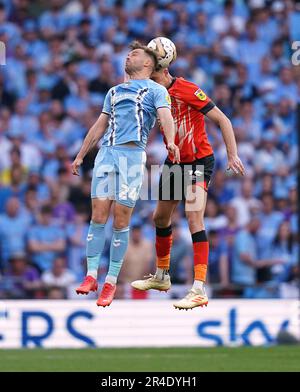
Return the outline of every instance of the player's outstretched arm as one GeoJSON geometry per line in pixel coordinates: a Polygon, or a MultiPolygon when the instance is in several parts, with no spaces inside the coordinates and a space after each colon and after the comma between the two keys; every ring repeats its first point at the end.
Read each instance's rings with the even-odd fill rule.
{"type": "Polygon", "coordinates": [[[179,163],[180,161],[180,152],[178,147],[176,146],[175,141],[175,130],[174,121],[170,109],[166,107],[162,107],[157,110],[162,129],[167,142],[167,146],[168,150],[174,157],[173,163],[179,163]]]}
{"type": "Polygon", "coordinates": [[[83,161],[84,158],[89,151],[96,145],[103,135],[108,125],[109,115],[102,112],[99,117],[95,123],[90,129],[87,134],[84,140],[80,150],[72,164],[72,173],[75,175],[80,175],[78,170],[83,161]]]}
{"type": "Polygon", "coordinates": [[[219,109],[219,108],[215,107],[209,111],[206,116],[213,121],[220,127],[225,144],[227,150],[228,164],[227,170],[232,169],[234,173],[238,174],[245,175],[245,169],[239,157],[238,158],[237,146],[233,129],[231,122],[225,114],[219,109]]]}

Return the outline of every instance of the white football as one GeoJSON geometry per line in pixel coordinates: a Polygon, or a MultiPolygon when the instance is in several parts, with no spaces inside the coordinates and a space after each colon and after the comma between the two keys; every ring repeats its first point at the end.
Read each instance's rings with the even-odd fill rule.
{"type": "Polygon", "coordinates": [[[153,39],[149,42],[147,46],[156,52],[157,55],[160,68],[167,68],[172,62],[176,60],[177,55],[176,48],[175,44],[169,39],[164,37],[158,37],[153,39]]]}

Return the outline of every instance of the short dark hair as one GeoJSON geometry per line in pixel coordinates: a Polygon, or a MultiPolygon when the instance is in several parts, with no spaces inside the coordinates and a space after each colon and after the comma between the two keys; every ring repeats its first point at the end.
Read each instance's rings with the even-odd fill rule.
{"type": "Polygon", "coordinates": [[[138,41],[133,41],[129,46],[130,49],[133,50],[137,49],[141,49],[152,59],[154,64],[154,68],[153,71],[154,71],[158,70],[158,66],[159,64],[157,55],[154,50],[142,44],[138,41]]]}

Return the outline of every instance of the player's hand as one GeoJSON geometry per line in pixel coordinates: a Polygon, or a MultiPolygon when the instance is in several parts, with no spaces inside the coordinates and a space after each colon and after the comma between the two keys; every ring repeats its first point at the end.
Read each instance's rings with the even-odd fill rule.
{"type": "Polygon", "coordinates": [[[243,177],[245,174],[245,169],[240,159],[237,155],[232,156],[228,157],[228,161],[227,170],[231,170],[230,169],[236,174],[241,174],[243,177]]]}
{"type": "Polygon", "coordinates": [[[169,143],[167,146],[168,151],[173,155],[173,163],[180,163],[180,151],[178,147],[175,143],[169,143]]]}
{"type": "Polygon", "coordinates": [[[79,168],[81,165],[83,161],[84,160],[78,157],[76,157],[71,166],[72,170],[72,174],[75,175],[79,176],[79,168]]]}

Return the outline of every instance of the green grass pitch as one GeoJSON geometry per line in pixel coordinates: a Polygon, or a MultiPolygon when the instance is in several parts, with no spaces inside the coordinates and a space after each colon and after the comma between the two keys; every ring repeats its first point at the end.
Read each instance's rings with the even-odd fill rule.
{"type": "Polygon", "coordinates": [[[117,371],[143,371],[150,372],[195,371],[193,372],[227,371],[300,371],[300,346],[276,346],[272,347],[248,347],[230,348],[226,347],[208,348],[151,348],[129,349],[45,349],[10,350],[0,349],[0,371],[60,371],[64,372],[69,371],[92,371],[96,372],[117,371]]]}

